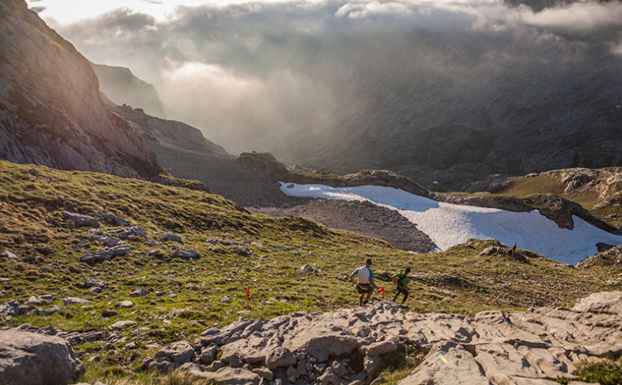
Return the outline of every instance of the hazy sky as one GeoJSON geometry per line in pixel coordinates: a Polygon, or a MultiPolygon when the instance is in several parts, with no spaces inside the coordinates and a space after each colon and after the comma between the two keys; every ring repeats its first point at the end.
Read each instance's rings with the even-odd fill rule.
{"type": "MultiPolygon", "coordinates": [[[[364,127],[371,115],[381,112],[390,117],[383,132],[390,135],[408,127],[425,128],[424,122],[417,120],[431,109],[453,105],[452,109],[471,108],[472,103],[489,104],[508,95],[528,107],[534,95],[518,95],[526,90],[525,83],[536,84],[536,89],[553,91],[557,85],[577,82],[576,87],[582,88],[579,78],[618,83],[622,61],[622,2],[599,3],[583,1],[551,7],[537,13],[525,6],[511,7],[501,0],[339,0],[272,2],[181,0],[29,0],[30,7],[48,7],[39,15],[89,59],[97,63],[128,67],[140,78],[155,85],[166,104],[176,112],[178,118],[203,130],[207,137],[231,150],[250,149],[281,138],[283,133],[340,129],[348,125],[364,127]]],[[[461,114],[475,129],[490,127],[496,118],[461,114]]]]}
{"type": "Polygon", "coordinates": [[[62,24],[72,23],[83,19],[96,17],[119,8],[126,8],[134,12],[138,12],[151,15],[160,20],[164,20],[168,16],[172,15],[176,6],[196,6],[204,4],[211,4],[224,5],[239,2],[235,0],[213,0],[209,1],[203,0],[26,0],[30,8],[45,8],[39,14],[44,18],[51,18],[62,24]]]}

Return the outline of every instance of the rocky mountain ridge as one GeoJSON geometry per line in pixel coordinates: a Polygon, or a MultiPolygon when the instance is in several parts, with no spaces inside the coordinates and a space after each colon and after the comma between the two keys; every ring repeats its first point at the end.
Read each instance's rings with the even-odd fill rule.
{"type": "Polygon", "coordinates": [[[44,164],[59,168],[89,170],[131,177],[156,177],[161,171],[154,155],[147,147],[142,138],[130,125],[107,109],[99,94],[98,81],[88,61],[69,43],[52,30],[33,12],[27,9],[26,3],[21,0],[8,0],[0,3],[0,47],[3,53],[0,62],[0,158],[15,162],[44,164]]]}
{"type": "Polygon", "coordinates": [[[91,63],[91,65],[94,70],[99,81],[100,89],[111,101],[118,105],[127,105],[142,109],[150,115],[164,119],[174,117],[174,113],[166,108],[154,86],[138,78],[127,68],[91,63]]]}

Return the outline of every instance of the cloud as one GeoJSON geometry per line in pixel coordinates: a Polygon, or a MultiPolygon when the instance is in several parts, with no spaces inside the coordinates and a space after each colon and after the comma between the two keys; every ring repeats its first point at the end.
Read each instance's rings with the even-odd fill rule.
{"type": "Polygon", "coordinates": [[[523,5],[510,7],[499,0],[433,0],[359,1],[332,0],[323,2],[251,3],[222,7],[207,5],[196,7],[180,6],[165,20],[121,8],[97,18],[66,26],[56,25],[58,31],[94,62],[129,67],[140,77],[154,84],[181,119],[202,129],[208,137],[234,151],[273,146],[288,136],[303,140],[311,134],[332,136],[345,131],[369,138],[374,135],[369,126],[385,124],[388,135],[412,127],[428,127],[434,123],[425,119],[426,112],[444,102],[446,108],[465,112],[457,117],[447,118],[447,122],[458,119],[472,127],[501,125],[501,110],[495,111],[499,116],[486,117],[466,112],[478,103],[495,107],[493,99],[522,92],[521,85],[528,81],[544,83],[565,84],[578,74],[587,78],[615,75],[614,65],[600,68],[601,63],[619,60],[622,48],[622,4],[582,2],[548,8],[535,12],[523,5]]]}

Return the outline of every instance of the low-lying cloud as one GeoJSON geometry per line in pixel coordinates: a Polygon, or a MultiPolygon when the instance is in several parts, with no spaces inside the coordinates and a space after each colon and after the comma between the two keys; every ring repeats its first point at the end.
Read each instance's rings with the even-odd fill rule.
{"type": "MultiPolygon", "coordinates": [[[[496,0],[453,0],[353,1],[338,0],[325,2],[255,3],[225,6],[178,7],[168,19],[160,21],[150,16],[120,9],[97,18],[68,25],[52,25],[93,62],[129,67],[138,76],[155,85],[165,103],[175,111],[179,118],[203,130],[207,137],[233,151],[272,147],[289,134],[304,140],[307,135],[330,135],[346,128],[360,136],[373,135],[361,123],[366,115],[382,110],[384,115],[397,117],[386,128],[386,134],[429,123],[420,118],[430,103],[444,100],[449,110],[455,101],[504,92],[493,79],[507,78],[508,92],[514,92],[517,83],[530,78],[538,82],[561,81],[587,71],[587,77],[609,76],[618,83],[622,52],[622,3],[575,2],[535,12],[525,5],[511,6],[496,0]]],[[[488,125],[498,123],[469,117],[469,126],[488,125]]],[[[493,103],[485,98],[481,103],[493,103]]]]}

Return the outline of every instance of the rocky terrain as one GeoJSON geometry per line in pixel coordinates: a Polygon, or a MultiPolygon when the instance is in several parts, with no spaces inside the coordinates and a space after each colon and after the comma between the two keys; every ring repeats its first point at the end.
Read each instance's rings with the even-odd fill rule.
{"type": "Polygon", "coordinates": [[[538,174],[531,174],[521,177],[504,178],[500,176],[492,177],[485,182],[473,185],[468,191],[476,193],[483,191],[492,194],[481,196],[481,199],[500,199],[518,199],[525,204],[546,211],[547,209],[555,211],[554,205],[559,204],[570,208],[572,213],[599,227],[612,232],[619,232],[622,228],[622,170],[619,166],[599,169],[575,168],[550,171],[538,174]],[[584,216],[587,210],[592,218],[584,216]]]}
{"type": "MultiPolygon", "coordinates": [[[[412,270],[412,292],[405,311],[383,304],[373,309],[390,313],[399,318],[406,311],[468,314],[471,318],[483,310],[522,311],[532,306],[569,307],[578,299],[597,291],[616,290],[620,284],[622,266],[578,268],[549,260],[519,248],[515,253],[494,241],[473,241],[440,253],[409,253],[390,247],[386,242],[330,229],[306,219],[294,217],[276,218],[249,212],[237,204],[201,190],[187,188],[182,180],[169,186],[96,173],[61,171],[39,166],[23,166],[0,161],[0,327],[61,337],[69,341],[86,370],[80,380],[86,382],[159,384],[163,375],[157,368],[173,367],[167,346],[181,340],[191,343],[194,354],[208,355],[209,342],[204,348],[194,340],[222,336],[240,325],[236,319],[263,319],[254,326],[269,324],[269,320],[286,315],[301,325],[309,320],[302,314],[346,308],[337,314],[355,314],[356,295],[353,287],[345,282],[347,275],[368,258],[372,258],[378,282],[387,292],[374,294],[374,302],[392,297],[391,274],[409,265],[412,270]]],[[[347,374],[352,381],[364,366],[346,364],[347,374]]],[[[322,370],[312,371],[318,380],[328,369],[317,362],[322,370]]],[[[235,368],[219,372],[224,376],[246,369],[235,368]]],[[[218,363],[199,376],[211,376],[218,363]]],[[[333,371],[341,373],[340,365],[329,362],[333,371]]],[[[364,363],[364,357],[341,357],[348,359],[364,363]]],[[[217,341],[222,349],[226,344],[224,338],[217,341]]],[[[222,352],[214,360],[222,362],[222,352]]]]}
{"type": "Polygon", "coordinates": [[[411,222],[395,211],[366,202],[340,201],[320,199],[300,199],[292,205],[286,204],[276,207],[262,207],[254,206],[249,209],[253,211],[273,216],[297,216],[310,218],[331,228],[349,231],[359,234],[384,240],[394,247],[407,251],[420,252],[430,252],[436,249],[434,242],[411,222]]]}
{"type": "Polygon", "coordinates": [[[89,63],[72,45],[53,31],[33,12],[27,9],[26,3],[21,0],[11,0],[0,3],[0,48],[3,52],[0,63],[0,158],[14,162],[43,164],[64,169],[90,170],[131,177],[156,177],[161,171],[153,153],[149,150],[140,134],[126,122],[107,109],[99,94],[98,80],[89,63]]]}
{"type": "MultiPolygon", "coordinates": [[[[587,378],[578,375],[577,369],[588,362],[600,362],[622,355],[622,291],[597,293],[582,299],[571,309],[539,307],[525,311],[505,313],[493,310],[478,313],[473,317],[437,313],[421,314],[410,312],[391,302],[377,302],[364,307],[321,313],[298,312],[270,319],[241,319],[223,328],[212,327],[205,330],[194,341],[180,340],[159,349],[153,358],[143,359],[142,368],[164,373],[177,369],[188,374],[191,379],[213,384],[289,384],[354,385],[386,383],[390,373],[385,370],[403,355],[405,346],[417,352],[416,360],[391,379],[396,384],[532,384],[543,385],[561,383],[578,385],[587,378]]],[[[50,383],[67,383],[81,374],[84,368],[66,342],[53,334],[74,341],[84,338],[114,341],[116,332],[68,334],[53,328],[40,328],[24,325],[20,328],[0,331],[0,366],[3,370],[0,379],[11,384],[36,384],[45,378],[50,383]],[[56,372],[46,371],[53,364],[56,372]]],[[[611,380],[619,379],[620,373],[611,373],[611,380]]]]}
{"type": "Polygon", "coordinates": [[[134,107],[143,109],[147,114],[164,119],[174,117],[172,112],[167,113],[167,109],[161,100],[157,91],[151,84],[147,83],[133,75],[130,69],[121,67],[110,66],[91,63],[99,82],[100,91],[104,93],[111,101],[118,105],[129,105],[134,107]]]}

